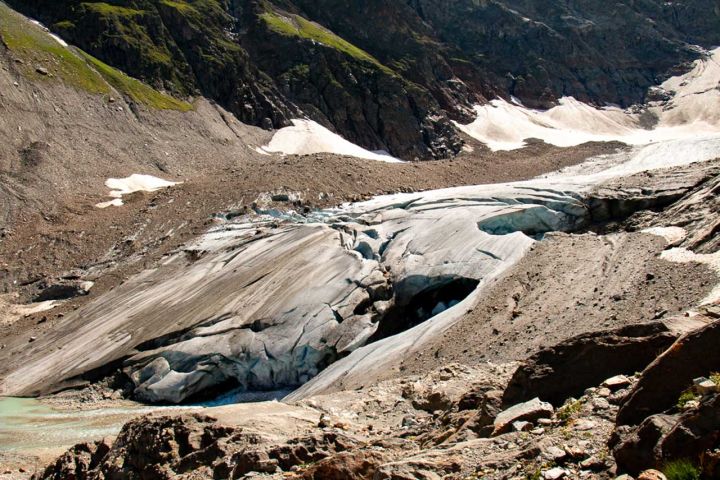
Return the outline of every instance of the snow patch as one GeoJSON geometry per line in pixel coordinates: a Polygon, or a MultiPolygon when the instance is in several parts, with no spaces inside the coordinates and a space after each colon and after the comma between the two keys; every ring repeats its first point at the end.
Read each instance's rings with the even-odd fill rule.
{"type": "Polygon", "coordinates": [[[169,181],[149,175],[134,174],[126,178],[110,178],[104,184],[111,189],[109,195],[113,200],[96,204],[96,208],[107,208],[111,206],[123,206],[122,196],[140,191],[151,192],[177,185],[183,183],[169,181]]]}
{"type": "Polygon", "coordinates": [[[680,227],[653,227],[642,230],[641,233],[645,233],[654,235],[662,237],[667,241],[669,245],[675,245],[681,242],[685,239],[687,235],[687,231],[680,227]]]}
{"type": "Polygon", "coordinates": [[[261,153],[280,153],[290,155],[308,155],[320,153],[329,153],[391,163],[397,163],[401,161],[384,152],[372,152],[350,142],[315,122],[310,120],[292,119],[293,126],[283,128],[277,131],[268,145],[257,149],[261,153]]]}
{"type": "Polygon", "coordinates": [[[58,43],[62,46],[64,47],[68,47],[68,44],[61,38],[53,33],[39,21],[32,19],[30,19],[31,23],[35,24],[43,30],[58,43]]]}
{"type": "Polygon", "coordinates": [[[103,209],[114,206],[117,207],[122,206],[124,205],[123,200],[119,198],[108,201],[99,203],[94,206],[97,208],[103,209]]]}
{"type": "Polygon", "coordinates": [[[620,141],[632,145],[645,145],[662,141],[688,138],[720,132],[720,47],[704,58],[696,61],[692,70],[686,74],[672,78],[654,89],[666,95],[669,101],[649,103],[644,110],[625,110],[612,106],[599,108],[581,102],[571,97],[561,98],[557,107],[544,111],[526,108],[514,99],[509,102],[503,99],[496,99],[485,105],[475,107],[477,118],[469,125],[456,124],[459,129],[474,138],[488,145],[491,150],[512,150],[524,147],[527,138],[537,138],[558,147],[569,147],[592,141],[620,141]]]}

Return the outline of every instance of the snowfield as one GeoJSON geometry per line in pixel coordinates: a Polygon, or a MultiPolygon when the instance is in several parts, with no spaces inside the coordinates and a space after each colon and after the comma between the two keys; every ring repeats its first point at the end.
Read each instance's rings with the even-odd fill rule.
{"type": "Polygon", "coordinates": [[[455,124],[466,134],[488,145],[492,151],[522,149],[527,138],[536,138],[560,147],[569,147],[592,141],[619,141],[632,145],[644,145],[663,141],[681,139],[720,132],[720,47],[710,53],[706,58],[696,61],[693,69],[684,75],[673,77],[654,90],[670,99],[648,104],[645,108],[624,110],[617,107],[594,107],[570,97],[560,99],[559,105],[546,111],[535,110],[500,99],[493,100],[488,105],[476,106],[477,119],[469,125],[455,124]]]}
{"type": "Polygon", "coordinates": [[[295,119],[292,126],[280,129],[275,134],[268,145],[257,149],[261,153],[278,153],[290,155],[310,155],[320,153],[329,153],[371,160],[393,163],[402,162],[386,153],[378,152],[372,152],[348,141],[339,135],[311,120],[295,119]]]}

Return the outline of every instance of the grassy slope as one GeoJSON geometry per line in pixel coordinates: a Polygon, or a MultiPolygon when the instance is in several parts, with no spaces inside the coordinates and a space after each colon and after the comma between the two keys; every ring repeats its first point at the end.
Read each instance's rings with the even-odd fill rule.
{"type": "Polygon", "coordinates": [[[161,93],[142,83],[107,65],[83,51],[64,47],[39,27],[29,22],[4,4],[0,2],[0,36],[4,44],[22,63],[18,64],[20,71],[30,79],[46,81],[59,80],[68,85],[95,94],[109,94],[111,90],[110,85],[119,92],[136,102],[152,108],[185,111],[192,109],[190,104],[161,93]],[[37,67],[44,67],[51,75],[43,75],[37,71],[37,67]]]}
{"type": "Polygon", "coordinates": [[[282,15],[272,11],[268,11],[260,15],[262,19],[271,30],[282,35],[299,37],[304,39],[311,40],[339,51],[353,58],[373,64],[388,73],[392,73],[392,71],[368,53],[319,25],[304,18],[296,15],[282,15]]]}

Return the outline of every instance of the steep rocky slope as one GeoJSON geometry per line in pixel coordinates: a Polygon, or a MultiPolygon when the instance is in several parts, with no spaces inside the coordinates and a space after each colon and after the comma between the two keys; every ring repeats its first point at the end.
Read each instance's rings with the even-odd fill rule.
{"type": "Polygon", "coordinates": [[[699,55],[694,45],[709,47],[720,43],[720,34],[716,28],[720,12],[715,1],[703,0],[684,2],[617,2],[610,7],[595,1],[574,2],[488,1],[457,0],[446,2],[401,1],[316,1],[194,0],[190,1],[134,0],[103,2],[12,0],[14,6],[45,21],[56,33],[101,59],[137,77],[182,96],[199,93],[216,100],[243,121],[268,128],[286,126],[291,118],[304,114],[337,130],[349,139],[371,150],[385,149],[402,158],[443,158],[457,153],[462,143],[449,119],[470,119],[470,107],[486,98],[514,95],[530,106],[548,106],[562,96],[626,106],[643,101],[647,88],[657,83],[672,68],[699,55]]]}

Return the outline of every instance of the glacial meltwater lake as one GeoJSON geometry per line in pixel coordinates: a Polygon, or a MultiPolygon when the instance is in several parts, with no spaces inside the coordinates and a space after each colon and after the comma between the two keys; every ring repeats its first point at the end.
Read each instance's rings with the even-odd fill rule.
{"type": "Polygon", "coordinates": [[[77,408],[60,408],[51,406],[37,399],[4,397],[0,399],[0,452],[22,452],[63,449],[75,444],[116,435],[127,421],[139,415],[166,410],[170,413],[182,413],[192,410],[196,410],[200,407],[150,407],[130,402],[122,402],[115,406],[91,409],[77,408]]]}

